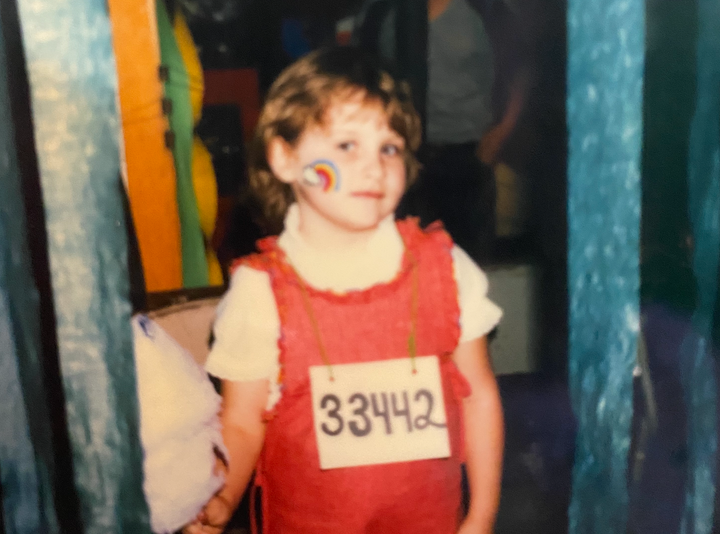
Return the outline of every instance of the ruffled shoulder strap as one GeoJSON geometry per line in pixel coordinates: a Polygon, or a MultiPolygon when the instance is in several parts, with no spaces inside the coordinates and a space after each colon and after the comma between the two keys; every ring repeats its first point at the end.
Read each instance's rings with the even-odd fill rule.
{"type": "Polygon", "coordinates": [[[271,236],[258,240],[256,244],[259,252],[238,258],[233,261],[230,267],[230,274],[234,273],[236,269],[243,265],[257,270],[268,271],[279,262],[280,250],[277,242],[279,237],[275,236],[271,236]]]}
{"type": "Polygon", "coordinates": [[[419,220],[413,216],[402,220],[397,221],[397,227],[408,250],[415,254],[419,253],[429,247],[434,249],[441,248],[449,251],[453,248],[453,243],[452,239],[445,229],[441,221],[433,222],[424,229],[419,226],[419,220]]]}

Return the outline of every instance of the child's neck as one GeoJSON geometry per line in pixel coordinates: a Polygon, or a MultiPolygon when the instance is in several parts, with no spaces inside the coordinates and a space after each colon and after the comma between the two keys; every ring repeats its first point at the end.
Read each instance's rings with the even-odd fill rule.
{"type": "Polygon", "coordinates": [[[377,230],[378,227],[355,231],[338,227],[319,217],[315,214],[300,207],[298,231],[303,240],[307,245],[316,250],[330,253],[345,252],[364,249],[377,230]]]}

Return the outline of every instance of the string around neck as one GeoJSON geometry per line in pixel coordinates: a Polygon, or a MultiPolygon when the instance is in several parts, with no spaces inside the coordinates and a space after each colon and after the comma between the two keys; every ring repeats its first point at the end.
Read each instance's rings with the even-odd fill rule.
{"type": "MultiPolygon", "coordinates": [[[[412,286],[411,301],[411,327],[407,342],[408,355],[411,363],[412,374],[417,374],[416,360],[417,354],[417,323],[419,304],[419,281],[418,264],[416,258],[406,249],[407,254],[411,265],[412,286]]],[[[303,302],[304,307],[309,318],[318,347],[322,361],[328,370],[329,379],[332,383],[335,380],[333,368],[323,341],[318,321],[315,315],[307,288],[305,282],[289,261],[286,260],[298,282],[303,302]]]]}

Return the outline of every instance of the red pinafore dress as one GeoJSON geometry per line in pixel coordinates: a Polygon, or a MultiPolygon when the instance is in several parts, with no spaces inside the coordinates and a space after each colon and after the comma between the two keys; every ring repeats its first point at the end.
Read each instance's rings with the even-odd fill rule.
{"type": "Polygon", "coordinates": [[[262,525],[264,534],[456,534],[461,512],[461,466],[463,450],[461,401],[469,392],[469,386],[450,357],[460,339],[459,312],[451,252],[452,240],[440,227],[421,230],[413,219],[396,223],[406,247],[401,270],[392,281],[342,295],[314,289],[301,282],[272,237],[259,242],[261,253],[241,259],[238,264],[268,272],[279,313],[281,332],[279,340],[282,396],[277,405],[266,415],[267,423],[264,446],[257,466],[255,483],[262,491],[262,525]],[[306,307],[307,296],[331,364],[367,362],[408,356],[408,338],[415,314],[417,354],[439,356],[451,452],[448,458],[321,470],[313,422],[311,393],[308,367],[323,364],[311,318],[306,307]],[[416,314],[411,313],[413,293],[417,299],[416,314]]]}

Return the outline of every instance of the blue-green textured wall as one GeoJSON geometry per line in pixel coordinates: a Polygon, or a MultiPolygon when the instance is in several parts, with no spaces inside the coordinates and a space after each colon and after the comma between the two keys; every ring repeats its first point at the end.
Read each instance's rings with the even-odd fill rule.
{"type": "Polygon", "coordinates": [[[52,455],[49,419],[46,407],[40,359],[39,316],[38,295],[32,279],[21,187],[8,87],[8,69],[4,44],[3,25],[0,19],[0,486],[2,490],[3,529],[8,534],[51,534],[58,531],[53,501],[52,484],[52,455]]]}
{"type": "Polygon", "coordinates": [[[628,510],[627,463],[632,415],[632,373],[635,362],[639,321],[639,295],[640,160],[642,133],[642,90],[644,58],[644,0],[568,0],[568,87],[567,114],[569,137],[568,177],[568,219],[569,229],[568,278],[570,303],[569,370],[571,400],[578,422],[578,430],[568,531],[578,534],[624,534],[628,510]]]}
{"type": "Polygon", "coordinates": [[[82,521],[86,533],[148,533],[148,514],[142,491],[141,449],[138,438],[138,419],[130,324],[129,286],[127,272],[127,240],[120,194],[119,126],[116,105],[116,76],[106,2],[99,0],[17,0],[30,85],[30,95],[45,213],[59,352],[77,491],[80,498],[82,521]]]}
{"type": "Polygon", "coordinates": [[[696,285],[695,311],[692,316],[692,329],[681,346],[680,361],[681,376],[687,412],[688,474],[687,472],[685,510],[681,526],[681,533],[708,534],[712,531],[715,488],[717,441],[717,402],[716,365],[712,352],[712,333],[718,285],[718,267],[720,256],[720,0],[697,0],[698,26],[696,65],[696,88],[695,109],[691,123],[688,147],[688,201],[687,210],[692,236],[692,268],[696,285]]]}

